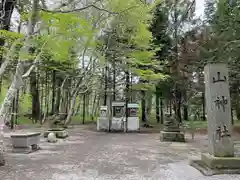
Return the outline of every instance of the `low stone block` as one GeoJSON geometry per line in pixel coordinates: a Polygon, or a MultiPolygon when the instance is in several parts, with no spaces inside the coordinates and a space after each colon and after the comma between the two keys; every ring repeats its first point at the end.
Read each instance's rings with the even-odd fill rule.
{"type": "Polygon", "coordinates": [[[109,119],[108,121],[107,117],[99,117],[97,121],[97,131],[106,131],[107,130],[108,132],[109,128],[109,119]]]}
{"type": "Polygon", "coordinates": [[[185,142],[185,140],[184,133],[178,132],[169,132],[161,131],[160,134],[160,139],[161,141],[176,142],[185,142]]]}
{"type": "Polygon", "coordinates": [[[54,129],[50,129],[44,132],[44,137],[47,138],[49,133],[54,133],[57,138],[64,138],[68,137],[68,133],[65,129],[61,128],[52,128],[54,129]]]}
{"type": "Polygon", "coordinates": [[[204,175],[208,176],[222,174],[240,174],[240,157],[215,157],[211,155],[206,153],[207,154],[202,154],[201,159],[202,160],[195,160],[190,162],[190,165],[194,167],[198,170],[204,175]]]}
{"type": "Polygon", "coordinates": [[[240,170],[240,157],[215,157],[207,153],[203,153],[205,154],[202,154],[201,158],[204,163],[209,167],[211,168],[224,169],[228,168],[231,169],[237,169],[239,168],[240,170]]]}
{"type": "Polygon", "coordinates": [[[13,149],[12,151],[15,153],[30,153],[39,150],[40,148],[38,144],[40,143],[40,137],[41,133],[37,132],[30,132],[28,133],[24,132],[22,133],[16,134],[12,134],[11,137],[13,149]]]}
{"type": "Polygon", "coordinates": [[[12,150],[13,153],[17,153],[26,154],[34,152],[39,150],[40,148],[40,146],[38,145],[31,145],[33,146],[25,147],[17,147],[19,148],[14,147],[12,150]]]}

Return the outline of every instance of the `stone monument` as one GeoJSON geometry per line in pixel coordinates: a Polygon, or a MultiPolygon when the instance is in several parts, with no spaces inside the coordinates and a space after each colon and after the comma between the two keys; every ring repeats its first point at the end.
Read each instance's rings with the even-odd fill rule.
{"type": "Polygon", "coordinates": [[[161,141],[166,141],[185,142],[184,133],[180,132],[179,124],[170,114],[166,114],[165,116],[164,125],[163,131],[160,132],[160,137],[161,141]]]}
{"type": "Polygon", "coordinates": [[[101,106],[100,109],[100,115],[98,119],[97,120],[97,130],[100,131],[105,131],[109,129],[109,122],[107,114],[108,108],[107,106],[101,106]]]}
{"type": "Polygon", "coordinates": [[[228,69],[225,64],[209,64],[204,67],[205,90],[206,110],[207,114],[208,128],[208,153],[203,153],[200,160],[191,161],[191,165],[196,168],[200,171],[205,175],[223,174],[230,173],[240,173],[240,158],[235,156],[234,155],[234,144],[232,136],[231,106],[229,86],[228,69]]]}
{"type": "Polygon", "coordinates": [[[128,118],[127,127],[128,131],[133,131],[131,132],[138,131],[140,129],[139,124],[139,119],[138,115],[139,105],[136,103],[129,103],[128,106],[128,116],[129,114],[128,118]]]}

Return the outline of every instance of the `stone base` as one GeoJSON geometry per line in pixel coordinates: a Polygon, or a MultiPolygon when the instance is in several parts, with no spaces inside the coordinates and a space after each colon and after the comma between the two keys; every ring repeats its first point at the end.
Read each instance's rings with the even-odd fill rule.
{"type": "Polygon", "coordinates": [[[64,139],[64,138],[68,137],[68,135],[67,131],[61,128],[57,129],[49,129],[49,130],[44,132],[44,137],[47,138],[49,133],[54,133],[56,137],[56,138],[60,138],[64,139]]]}
{"type": "MultiPolygon", "coordinates": [[[[115,133],[124,133],[124,129],[118,129],[120,130],[112,129],[109,131],[109,129],[101,129],[103,130],[99,130],[99,132],[115,133]]],[[[140,129],[138,130],[128,130],[127,133],[140,133],[141,132],[140,129]]]]}
{"type": "Polygon", "coordinates": [[[215,157],[209,154],[202,154],[201,160],[195,160],[190,162],[190,165],[194,167],[198,170],[204,175],[208,176],[222,174],[240,174],[240,157],[215,157]]]}
{"type": "Polygon", "coordinates": [[[23,148],[17,147],[13,147],[12,152],[15,153],[28,154],[39,150],[40,149],[39,145],[31,145],[33,146],[25,147],[21,147],[23,148]]]}
{"type": "Polygon", "coordinates": [[[185,140],[184,133],[178,132],[171,132],[161,131],[160,134],[160,140],[162,141],[177,142],[185,142],[185,140]]]}

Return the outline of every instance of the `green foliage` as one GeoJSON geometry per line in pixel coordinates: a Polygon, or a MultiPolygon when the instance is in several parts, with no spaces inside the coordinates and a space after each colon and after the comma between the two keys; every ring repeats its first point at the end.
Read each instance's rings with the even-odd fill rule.
{"type": "Polygon", "coordinates": [[[26,94],[22,94],[19,98],[19,110],[20,114],[30,113],[28,112],[31,110],[32,106],[31,107],[32,103],[32,98],[31,94],[27,93],[26,94]]]}
{"type": "Polygon", "coordinates": [[[44,35],[41,39],[43,44],[45,42],[44,49],[51,53],[52,59],[58,61],[67,61],[70,59],[71,55],[70,51],[72,50],[78,52],[87,46],[89,48],[96,48],[96,42],[94,39],[94,37],[98,31],[92,27],[94,25],[85,18],[78,14],[60,14],[56,13],[56,14],[42,12],[41,17],[45,24],[45,26],[49,28],[49,33],[44,35]]]}
{"type": "Polygon", "coordinates": [[[143,84],[141,83],[137,85],[132,86],[132,88],[143,89],[153,88],[155,83],[156,83],[160,80],[165,78],[164,74],[161,71],[155,72],[156,69],[160,70],[161,66],[160,62],[156,60],[155,54],[160,48],[159,46],[155,47],[152,46],[152,33],[149,29],[150,23],[152,19],[152,15],[151,11],[156,4],[150,5],[137,0],[131,0],[124,4],[121,0],[111,0],[113,1],[108,1],[109,3],[110,10],[114,12],[120,12],[120,14],[112,18],[110,22],[110,26],[108,32],[104,36],[105,43],[108,47],[107,51],[107,55],[110,60],[112,56],[119,61],[116,62],[122,65],[124,71],[130,70],[133,74],[137,76],[141,79],[147,81],[143,84]]]}
{"type": "Polygon", "coordinates": [[[24,36],[21,34],[4,30],[0,30],[0,39],[4,41],[6,45],[0,47],[0,51],[1,55],[6,56],[11,60],[14,60],[16,56],[16,50],[19,46],[19,49],[22,45],[21,39],[22,40],[24,36]]]}
{"type": "Polygon", "coordinates": [[[232,105],[233,109],[239,111],[239,98],[239,89],[240,85],[239,83],[240,73],[240,68],[239,64],[240,56],[239,52],[240,48],[240,16],[239,12],[240,10],[239,1],[231,1],[232,3],[231,5],[229,0],[221,0],[217,2],[213,2],[212,0],[207,0],[206,5],[206,9],[205,13],[206,19],[208,23],[205,29],[206,33],[204,33],[205,37],[205,40],[202,44],[200,55],[197,65],[201,68],[198,69],[203,69],[203,66],[207,63],[219,63],[219,62],[228,64],[229,69],[231,93],[232,99],[232,105]]]}

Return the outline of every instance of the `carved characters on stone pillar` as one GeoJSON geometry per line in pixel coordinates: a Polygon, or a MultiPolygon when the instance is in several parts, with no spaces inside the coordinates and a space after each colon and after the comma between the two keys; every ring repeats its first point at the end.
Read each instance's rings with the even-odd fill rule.
{"type": "Polygon", "coordinates": [[[220,140],[221,138],[221,127],[219,125],[216,130],[216,140],[220,140]]]}
{"type": "Polygon", "coordinates": [[[225,137],[231,137],[231,136],[228,129],[226,125],[223,125],[223,128],[220,126],[217,127],[216,132],[216,140],[220,140],[225,137]]]}
{"type": "Polygon", "coordinates": [[[221,137],[226,137],[224,136],[230,137],[231,136],[229,132],[229,130],[228,130],[226,125],[223,126],[223,131],[221,133],[221,137]]]}
{"type": "Polygon", "coordinates": [[[214,101],[215,105],[218,109],[218,110],[222,109],[223,111],[224,113],[225,111],[227,103],[228,105],[228,100],[224,97],[226,96],[221,96],[221,98],[218,96],[216,100],[214,101]]]}
{"type": "Polygon", "coordinates": [[[221,78],[221,73],[219,72],[217,72],[217,78],[213,77],[213,83],[222,82],[226,82],[227,80],[226,76],[223,76],[223,78],[221,78]]]}

